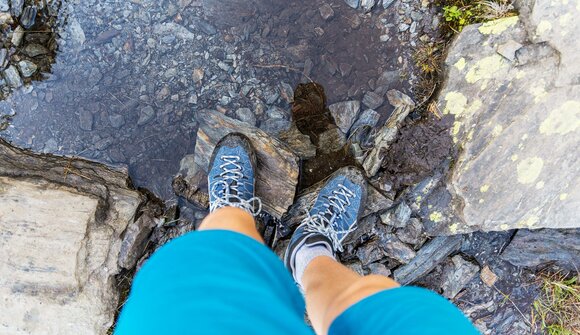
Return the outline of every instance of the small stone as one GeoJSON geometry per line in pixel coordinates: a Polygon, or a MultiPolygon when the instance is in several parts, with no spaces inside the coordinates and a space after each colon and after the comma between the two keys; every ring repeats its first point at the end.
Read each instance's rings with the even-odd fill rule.
{"type": "Polygon", "coordinates": [[[138,126],[144,125],[151,121],[155,116],[155,112],[152,106],[145,106],[140,110],[138,122],[137,121],[138,126]]]}
{"type": "Polygon", "coordinates": [[[125,120],[123,115],[117,114],[110,114],[109,116],[109,120],[111,124],[112,127],[115,128],[119,129],[120,128],[125,124],[125,120]]]}
{"type": "Polygon", "coordinates": [[[318,146],[319,150],[323,153],[328,153],[335,152],[342,149],[346,143],[346,139],[344,135],[339,128],[333,128],[326,131],[319,135],[319,141],[318,146]]]}
{"type": "Polygon", "coordinates": [[[34,57],[42,55],[45,55],[49,53],[48,49],[42,45],[34,43],[30,44],[28,44],[23,50],[24,54],[30,57],[34,57]]]}
{"type": "Polygon", "coordinates": [[[79,127],[83,130],[87,131],[91,131],[93,128],[93,115],[90,111],[85,109],[81,109],[79,113],[79,127]]]}
{"type": "Polygon", "coordinates": [[[388,42],[390,40],[390,36],[388,34],[384,34],[380,36],[379,39],[382,42],[388,42]]]}
{"type": "Polygon", "coordinates": [[[369,269],[371,274],[384,276],[388,277],[391,275],[391,271],[384,265],[380,263],[373,263],[368,265],[368,269],[369,269]]]}
{"type": "Polygon", "coordinates": [[[247,123],[252,126],[256,126],[256,117],[252,111],[248,108],[238,108],[235,113],[237,118],[241,121],[247,123]]]}
{"type": "Polygon", "coordinates": [[[291,85],[283,81],[280,85],[280,94],[284,100],[288,103],[293,103],[294,101],[294,91],[291,85]]]}
{"type": "Polygon", "coordinates": [[[499,46],[497,50],[498,54],[499,54],[512,62],[514,62],[516,57],[516,53],[523,45],[513,40],[510,40],[505,43],[499,46]]]}
{"type": "Polygon", "coordinates": [[[0,48],[0,68],[4,68],[6,66],[7,60],[7,55],[8,53],[6,49],[2,48],[0,48]]]}
{"type": "Polygon", "coordinates": [[[375,111],[376,110],[370,109],[366,109],[366,110],[362,112],[358,118],[351,127],[350,129],[350,133],[352,133],[358,129],[358,128],[366,126],[373,128],[376,126],[380,118],[380,114],[375,111]]]}
{"type": "Polygon", "coordinates": [[[20,46],[22,40],[24,36],[25,31],[20,25],[14,30],[11,41],[12,45],[16,47],[20,46]]]}
{"type": "Polygon", "coordinates": [[[361,2],[360,4],[362,8],[365,12],[370,12],[375,5],[376,4],[376,0],[361,0],[361,2]]]}
{"type": "Polygon", "coordinates": [[[27,78],[31,76],[36,72],[38,68],[37,65],[30,61],[26,60],[23,60],[18,63],[19,67],[23,77],[27,78]]]}
{"type": "Polygon", "coordinates": [[[447,265],[444,267],[442,291],[443,289],[443,295],[449,299],[453,299],[471,280],[479,272],[479,266],[476,265],[466,260],[460,255],[456,255],[452,257],[452,264],[447,265]]]}
{"type": "Polygon", "coordinates": [[[323,4],[319,9],[320,14],[321,16],[324,20],[328,20],[332,18],[334,15],[335,14],[333,9],[332,8],[329,4],[323,4]]]}
{"type": "Polygon", "coordinates": [[[495,273],[494,274],[487,264],[482,270],[480,274],[480,277],[484,284],[490,287],[494,286],[498,278],[498,277],[495,273]]]}
{"type": "Polygon", "coordinates": [[[339,65],[339,69],[342,77],[346,77],[347,76],[351,73],[352,69],[352,65],[349,63],[342,63],[339,65]]]}
{"type": "Polygon", "coordinates": [[[401,202],[397,207],[395,211],[395,216],[396,222],[395,227],[400,228],[405,227],[409,220],[411,216],[411,209],[405,202],[401,202]]]}
{"type": "Polygon", "coordinates": [[[410,26],[409,25],[405,23],[400,23],[402,24],[399,24],[398,28],[399,32],[403,32],[408,30],[410,26]]]}
{"type": "Polygon", "coordinates": [[[420,221],[420,220],[416,218],[412,218],[404,228],[398,229],[395,233],[399,239],[403,242],[411,245],[415,247],[422,245],[425,242],[426,238],[423,233],[423,226],[420,221]]]}
{"type": "Polygon", "coordinates": [[[413,22],[410,26],[410,29],[409,30],[411,34],[414,34],[416,32],[417,26],[417,22],[413,22]]]}
{"type": "Polygon", "coordinates": [[[28,29],[32,27],[35,23],[36,16],[37,12],[36,6],[29,6],[25,7],[22,14],[20,18],[20,24],[26,29],[28,29]]]}
{"type": "Polygon", "coordinates": [[[407,245],[399,240],[396,236],[392,235],[385,239],[381,239],[380,244],[385,254],[391,258],[396,260],[402,264],[408,264],[416,256],[416,252],[407,245]]]}
{"type": "Polygon", "coordinates": [[[199,83],[203,80],[204,76],[204,70],[201,68],[195,68],[193,72],[192,79],[193,79],[195,83],[199,83]]]}
{"type": "Polygon", "coordinates": [[[359,7],[360,1],[361,0],[345,0],[346,4],[352,8],[357,9],[359,7]]]}
{"type": "Polygon", "coordinates": [[[320,27],[316,27],[315,29],[314,27],[314,32],[317,36],[322,37],[324,35],[325,31],[320,27]]]}
{"type": "Polygon", "coordinates": [[[0,12],[7,12],[10,8],[8,1],[9,0],[0,0],[0,12]]]}
{"type": "Polygon", "coordinates": [[[344,134],[347,134],[357,116],[358,116],[360,109],[360,102],[354,100],[352,101],[339,102],[329,106],[329,109],[333,118],[334,118],[336,124],[344,134]]]}
{"type": "Polygon", "coordinates": [[[15,88],[21,87],[23,84],[22,80],[15,66],[11,65],[3,71],[3,76],[6,81],[6,82],[10,87],[15,88]]]}
{"type": "Polygon", "coordinates": [[[365,105],[369,108],[374,110],[381,106],[384,102],[384,98],[376,93],[374,92],[367,92],[364,96],[362,101],[364,105],[365,105]]]}
{"type": "Polygon", "coordinates": [[[394,1],[395,0],[383,0],[383,8],[386,9],[390,7],[394,1]]]}
{"type": "Polygon", "coordinates": [[[22,13],[24,4],[24,0],[10,0],[11,4],[10,5],[11,10],[11,14],[16,18],[20,17],[22,13]]]}
{"type": "Polygon", "coordinates": [[[266,115],[267,114],[269,118],[274,119],[287,119],[288,117],[288,113],[283,109],[279,107],[275,106],[266,111],[266,115]]]}

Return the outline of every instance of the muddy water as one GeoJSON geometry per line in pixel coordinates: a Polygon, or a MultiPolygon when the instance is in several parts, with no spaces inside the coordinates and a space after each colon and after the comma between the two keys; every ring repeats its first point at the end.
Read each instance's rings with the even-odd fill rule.
{"type": "MultiPolygon", "coordinates": [[[[252,111],[259,127],[266,128],[275,111],[286,111],[282,118],[290,118],[290,105],[284,87],[295,87],[302,82],[316,81],[324,86],[329,103],[352,99],[361,100],[364,94],[375,89],[377,79],[385,71],[402,70],[400,56],[406,50],[395,37],[384,43],[379,40],[381,35],[390,34],[393,38],[398,32],[384,27],[394,20],[395,7],[385,10],[380,4],[369,14],[350,8],[341,0],[303,0],[297,1],[225,0],[164,0],[100,1],[60,1],[54,20],[41,20],[43,13],[39,11],[37,23],[25,35],[23,45],[10,51],[13,61],[27,59],[42,65],[26,86],[11,90],[0,104],[0,115],[11,116],[9,126],[0,135],[18,146],[30,148],[35,151],[84,157],[113,165],[127,166],[135,184],[149,189],[164,199],[172,199],[171,180],[178,170],[181,157],[194,152],[196,124],[193,116],[203,108],[216,108],[234,117],[237,108],[246,107],[252,111]],[[32,57],[22,52],[27,44],[36,43],[33,32],[50,35],[51,53],[32,57]],[[319,9],[326,4],[332,8],[332,14],[325,19],[329,12],[319,9]],[[45,26],[41,22],[54,22],[45,26]]],[[[409,83],[396,76],[387,86],[408,92],[409,83]]],[[[384,116],[391,112],[386,102],[376,110],[384,116]]],[[[5,48],[11,47],[8,38],[2,41],[5,48]]]]}

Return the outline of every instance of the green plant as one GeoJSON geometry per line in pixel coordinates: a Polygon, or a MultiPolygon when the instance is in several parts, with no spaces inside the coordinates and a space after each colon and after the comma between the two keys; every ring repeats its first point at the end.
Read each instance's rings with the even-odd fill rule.
{"type": "Polygon", "coordinates": [[[450,24],[450,28],[459,33],[466,25],[471,24],[474,17],[474,14],[472,10],[472,6],[466,6],[460,7],[456,5],[449,5],[443,7],[444,15],[443,15],[446,22],[450,24]]]}
{"type": "Polygon", "coordinates": [[[577,276],[568,278],[560,274],[542,276],[542,294],[533,303],[532,319],[539,327],[544,332],[549,335],[571,335],[580,334],[580,282],[577,276]]]}

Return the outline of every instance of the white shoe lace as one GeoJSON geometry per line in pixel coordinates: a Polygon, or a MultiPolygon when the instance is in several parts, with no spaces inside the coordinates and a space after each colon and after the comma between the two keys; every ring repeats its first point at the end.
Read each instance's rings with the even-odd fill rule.
{"type": "Polygon", "coordinates": [[[350,229],[344,230],[337,230],[334,224],[335,221],[341,218],[346,211],[346,207],[351,204],[350,198],[354,198],[355,194],[343,185],[339,183],[338,189],[333,191],[333,195],[328,198],[328,203],[322,204],[325,208],[324,210],[313,215],[307,214],[307,216],[302,222],[306,224],[305,231],[316,233],[319,233],[328,238],[329,238],[333,245],[334,250],[341,252],[343,251],[342,242],[347,235],[356,229],[357,224],[356,220],[350,229]],[[343,234],[342,238],[337,237],[339,234],[343,234]]]}
{"type": "Polygon", "coordinates": [[[238,188],[241,182],[240,181],[243,177],[242,168],[239,164],[240,158],[239,156],[226,156],[224,155],[219,158],[225,162],[218,167],[223,171],[219,175],[222,179],[210,185],[210,193],[216,200],[210,203],[210,213],[220,208],[229,206],[243,209],[255,217],[261,212],[262,206],[261,200],[257,197],[253,197],[247,200],[240,197],[238,188]]]}

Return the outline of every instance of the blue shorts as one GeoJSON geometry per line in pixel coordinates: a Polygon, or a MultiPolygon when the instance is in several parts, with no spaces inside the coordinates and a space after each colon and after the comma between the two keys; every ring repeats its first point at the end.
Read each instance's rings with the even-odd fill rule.
{"type": "MultiPolygon", "coordinates": [[[[158,250],[144,265],[135,278],[130,295],[122,311],[115,330],[116,335],[139,334],[268,334],[312,335],[313,331],[304,321],[305,303],[291,276],[277,256],[265,246],[246,236],[228,231],[216,230],[190,233],[174,240],[158,250]]],[[[360,301],[341,314],[332,324],[329,331],[329,335],[350,334],[370,335],[379,334],[416,335],[439,334],[479,334],[461,312],[445,299],[427,290],[414,287],[403,287],[380,292],[360,301]]]]}

